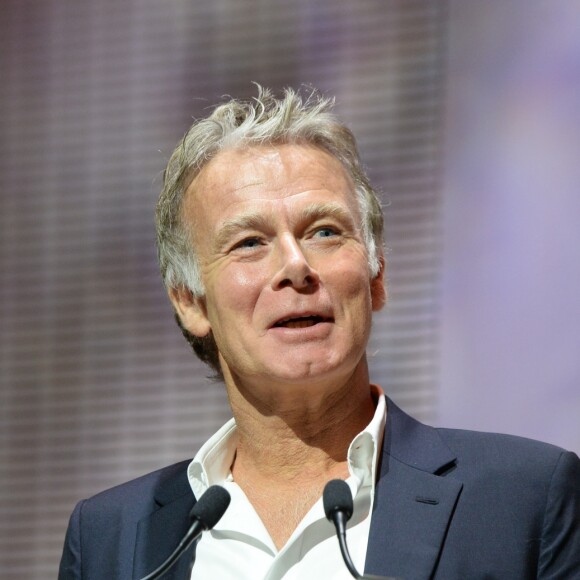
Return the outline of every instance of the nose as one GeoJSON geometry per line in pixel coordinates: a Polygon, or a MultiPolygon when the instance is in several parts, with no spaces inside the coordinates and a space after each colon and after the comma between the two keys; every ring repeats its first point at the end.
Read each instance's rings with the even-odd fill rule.
{"type": "Polygon", "coordinates": [[[294,237],[290,235],[279,240],[278,257],[279,262],[278,268],[272,280],[272,286],[275,291],[286,287],[292,287],[300,290],[317,287],[319,280],[319,276],[316,270],[312,268],[300,245],[294,237]]]}

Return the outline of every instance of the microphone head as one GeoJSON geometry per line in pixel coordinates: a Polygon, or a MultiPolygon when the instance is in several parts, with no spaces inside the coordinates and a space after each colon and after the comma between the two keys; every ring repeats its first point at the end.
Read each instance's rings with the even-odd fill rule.
{"type": "Polygon", "coordinates": [[[344,512],[347,522],[353,514],[353,501],[351,492],[349,486],[344,480],[339,479],[335,479],[328,482],[325,487],[323,493],[323,501],[324,509],[327,519],[333,521],[333,515],[337,512],[344,512]]]}
{"type": "Polygon", "coordinates": [[[231,497],[228,491],[218,485],[213,485],[206,490],[193,507],[190,513],[190,519],[196,519],[201,523],[205,530],[212,529],[222,517],[230,503],[231,497]]]}

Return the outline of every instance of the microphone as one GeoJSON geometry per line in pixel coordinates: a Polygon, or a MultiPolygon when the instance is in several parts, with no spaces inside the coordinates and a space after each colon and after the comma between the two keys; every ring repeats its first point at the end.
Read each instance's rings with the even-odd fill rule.
{"type": "Polygon", "coordinates": [[[342,556],[346,566],[352,576],[358,580],[360,576],[353,563],[346,543],[346,522],[351,518],[353,511],[353,501],[349,486],[346,482],[340,479],[335,479],[328,482],[325,487],[323,493],[323,503],[325,514],[328,520],[333,522],[335,527],[342,556]]]}
{"type": "MultiPolygon", "coordinates": [[[[176,548],[168,558],[156,569],[140,580],[156,580],[168,571],[179,559],[182,555],[201,534],[204,531],[212,529],[222,517],[229,505],[231,498],[230,494],[222,486],[214,485],[208,488],[193,507],[190,513],[190,519],[192,522],[188,530],[176,548]]],[[[194,561],[192,560],[190,567],[190,572],[194,561]]]]}
{"type": "Polygon", "coordinates": [[[367,575],[361,576],[356,569],[349,553],[346,541],[346,523],[351,518],[353,511],[353,501],[350,489],[347,483],[339,478],[328,482],[325,487],[323,493],[323,503],[325,514],[328,520],[333,522],[335,527],[339,543],[341,553],[346,566],[351,575],[358,580],[389,580],[389,578],[372,575],[367,575]]]}

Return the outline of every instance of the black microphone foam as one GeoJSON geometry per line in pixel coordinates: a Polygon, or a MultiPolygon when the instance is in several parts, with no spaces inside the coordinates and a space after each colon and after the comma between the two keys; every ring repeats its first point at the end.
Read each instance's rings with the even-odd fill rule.
{"type": "Polygon", "coordinates": [[[323,493],[323,501],[324,509],[327,519],[332,520],[335,513],[339,511],[344,513],[348,522],[353,512],[353,501],[350,489],[348,485],[344,480],[339,479],[335,479],[328,482],[325,487],[323,493]]]}
{"type": "Polygon", "coordinates": [[[221,518],[230,504],[231,498],[229,492],[219,485],[214,485],[208,488],[193,507],[190,513],[190,518],[199,521],[205,530],[212,529],[221,518]]]}

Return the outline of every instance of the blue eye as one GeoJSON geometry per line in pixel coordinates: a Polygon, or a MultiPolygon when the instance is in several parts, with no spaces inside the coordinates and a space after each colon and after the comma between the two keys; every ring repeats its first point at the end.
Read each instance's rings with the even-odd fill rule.
{"type": "Polygon", "coordinates": [[[258,245],[259,245],[259,240],[258,242],[257,238],[250,238],[252,239],[244,240],[241,245],[245,247],[254,247],[258,245]]]}
{"type": "Polygon", "coordinates": [[[316,231],[315,235],[319,237],[326,238],[331,237],[337,235],[337,232],[332,228],[328,227],[324,227],[316,231]]]}
{"type": "Polygon", "coordinates": [[[255,248],[261,245],[261,242],[259,238],[255,237],[250,237],[252,238],[247,238],[243,240],[236,244],[235,249],[240,248],[248,248],[250,249],[255,248]]]}

